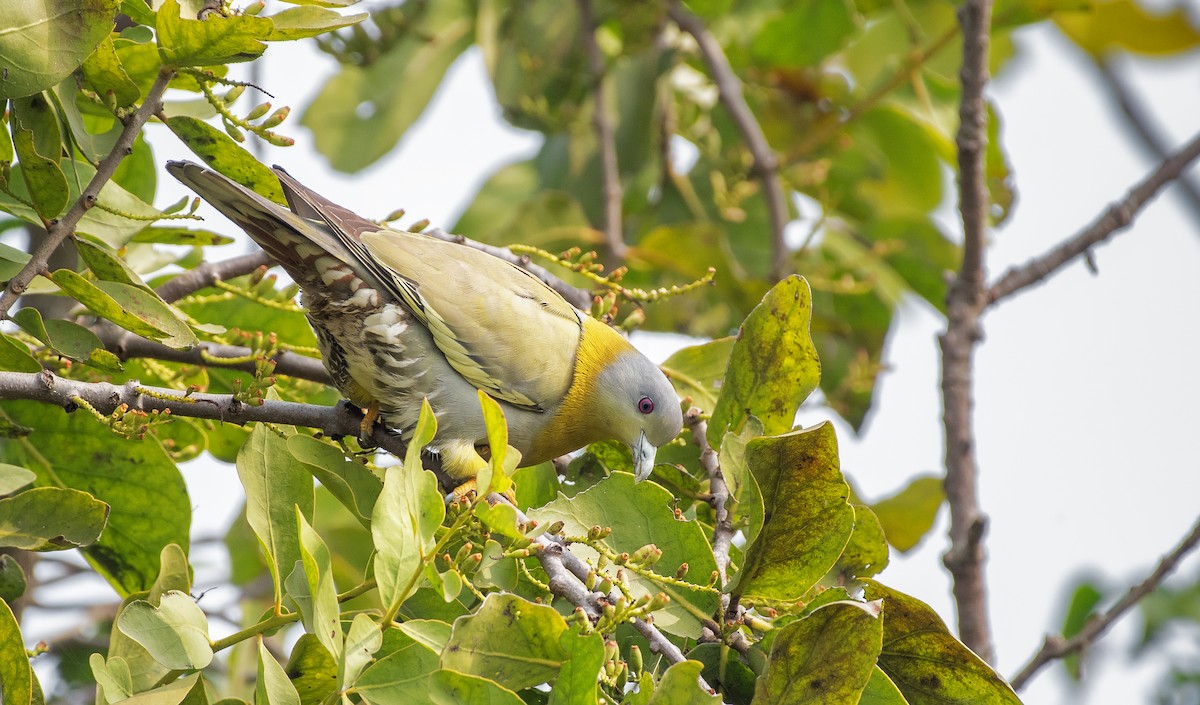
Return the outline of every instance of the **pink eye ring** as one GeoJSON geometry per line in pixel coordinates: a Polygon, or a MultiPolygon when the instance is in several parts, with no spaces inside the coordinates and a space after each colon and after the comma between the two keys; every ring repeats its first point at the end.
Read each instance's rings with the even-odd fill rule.
{"type": "Polygon", "coordinates": [[[643,414],[651,414],[655,409],[653,400],[646,396],[644,396],[639,400],[637,408],[639,412],[643,414]]]}

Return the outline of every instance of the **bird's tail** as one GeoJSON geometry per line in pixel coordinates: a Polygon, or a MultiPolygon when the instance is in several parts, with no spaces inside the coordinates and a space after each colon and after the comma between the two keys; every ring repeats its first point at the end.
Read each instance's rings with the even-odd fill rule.
{"type": "Polygon", "coordinates": [[[281,206],[210,169],[188,161],[172,161],[167,164],[167,170],[240,227],[303,288],[329,285],[329,280],[321,274],[331,263],[322,260],[322,255],[330,255],[348,268],[357,269],[353,258],[339,239],[329,232],[323,223],[313,221],[281,206]]]}

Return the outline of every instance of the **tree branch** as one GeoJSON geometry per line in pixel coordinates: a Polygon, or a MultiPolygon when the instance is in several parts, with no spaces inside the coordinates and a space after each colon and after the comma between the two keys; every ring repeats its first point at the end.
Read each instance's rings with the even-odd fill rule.
{"type": "MultiPolygon", "coordinates": [[[[1144,113],[1127,85],[1114,70],[1110,60],[1096,59],[1096,66],[1106,87],[1118,104],[1130,125],[1135,131],[1145,147],[1160,161],[1166,160],[1169,154],[1167,146],[1159,135],[1155,133],[1150,117],[1144,113]]],[[[1195,181],[1180,175],[1177,184],[1193,214],[1193,219],[1200,221],[1200,188],[1195,181]]]]}
{"type": "Polygon", "coordinates": [[[988,304],[995,303],[1042,281],[1059,269],[1131,224],[1135,216],[1165,185],[1178,178],[1182,173],[1200,154],[1200,133],[1182,148],[1160,164],[1154,171],[1135,186],[1123,200],[1113,204],[1087,227],[1053,249],[1021,266],[1009,269],[987,292],[988,304]]]}
{"type": "Polygon", "coordinates": [[[173,303],[199,290],[213,286],[217,282],[249,274],[260,268],[273,265],[264,251],[260,251],[217,262],[206,262],[173,278],[156,288],[156,292],[166,303],[173,303]]]}
{"type": "Polygon", "coordinates": [[[962,92],[957,140],[959,167],[959,207],[965,231],[962,266],[947,295],[947,331],[941,335],[943,417],[946,439],[946,470],[945,487],[951,516],[950,547],[943,560],[952,576],[960,639],[987,662],[994,660],[985,589],[983,538],[987,521],[979,506],[972,415],[973,354],[980,339],[979,320],[984,304],[984,261],[988,202],[985,171],[987,136],[987,115],[983,92],[988,79],[987,66],[990,40],[991,0],[967,0],[958,13],[963,35],[962,92]]]}
{"type": "Polygon", "coordinates": [[[622,188],[618,166],[614,130],[608,115],[604,83],[605,69],[603,56],[595,38],[596,26],[591,0],[577,0],[582,28],[581,35],[593,83],[593,128],[595,132],[601,160],[601,170],[604,187],[604,230],[605,240],[612,257],[622,261],[628,253],[623,239],[622,216],[622,188]]]}
{"type": "Polygon", "coordinates": [[[731,67],[719,43],[707,29],[700,18],[689,11],[677,0],[672,0],[668,7],[668,15],[682,30],[695,38],[701,54],[717,86],[720,101],[740,131],[754,160],[754,171],[761,181],[771,223],[772,249],[773,254],[772,277],[777,281],[782,279],[790,272],[789,252],[784,239],[784,229],[788,221],[788,209],[779,169],[778,159],[744,98],[742,84],[731,67]]]}
{"type": "Polygon", "coordinates": [[[1021,689],[1034,674],[1047,664],[1083,649],[1103,635],[1111,625],[1144,598],[1156,590],[1166,578],[1172,573],[1183,558],[1200,544],[1200,521],[1196,522],[1187,536],[1169,553],[1162,558],[1153,572],[1146,578],[1129,589],[1122,598],[1102,614],[1093,616],[1076,635],[1069,639],[1058,637],[1047,637],[1040,649],[1010,682],[1014,689],[1021,689]]]}
{"type": "MultiPolygon", "coordinates": [[[[120,385],[103,382],[85,382],[59,377],[45,370],[39,373],[0,372],[0,399],[37,401],[61,407],[70,412],[79,409],[81,399],[101,414],[109,415],[122,404],[132,411],[167,411],[174,416],[213,420],[241,425],[250,422],[265,422],[292,425],[318,429],[330,436],[359,436],[362,416],[346,405],[324,406],[266,399],[260,405],[250,405],[237,400],[231,395],[195,393],[186,396],[178,390],[145,386],[133,381],[120,385]]],[[[406,445],[399,436],[376,425],[371,439],[378,447],[403,458],[406,445]]]]}
{"type": "Polygon", "coordinates": [[[49,224],[45,238],[26,264],[10,281],[0,297],[0,318],[8,318],[8,313],[35,277],[44,271],[51,255],[67,237],[72,236],[79,222],[87,211],[95,205],[102,189],[112,177],[121,162],[132,151],[132,144],[149,118],[161,109],[161,99],[173,74],[170,69],[162,69],[148,92],[143,103],[134,113],[123,119],[124,127],[112,149],[97,166],[96,172],[77,200],[62,218],[49,224]]]}
{"type": "Polygon", "coordinates": [[[729,488],[721,471],[717,454],[709,445],[706,438],[707,423],[701,418],[701,409],[692,406],[684,416],[684,421],[692,435],[693,441],[700,449],[700,465],[705,471],[709,479],[709,503],[713,509],[715,517],[715,523],[712,544],[713,552],[722,586],[727,583],[727,571],[730,560],[729,555],[733,537],[735,533],[727,506],[730,496],[729,488]]]}

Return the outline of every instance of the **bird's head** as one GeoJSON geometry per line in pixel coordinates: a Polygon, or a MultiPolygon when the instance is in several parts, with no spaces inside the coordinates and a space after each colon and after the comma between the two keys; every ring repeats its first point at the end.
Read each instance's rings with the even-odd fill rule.
{"type": "Polygon", "coordinates": [[[629,445],[632,449],[636,478],[639,482],[649,476],[653,467],[657,448],[673,440],[682,429],[682,415],[678,396],[661,370],[651,361],[630,346],[618,353],[599,374],[596,387],[596,411],[608,426],[613,436],[629,445]]]}

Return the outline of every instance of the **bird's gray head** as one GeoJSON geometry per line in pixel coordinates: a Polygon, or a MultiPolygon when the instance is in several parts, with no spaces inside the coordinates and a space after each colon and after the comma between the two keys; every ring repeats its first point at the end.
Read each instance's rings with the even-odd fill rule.
{"type": "Polygon", "coordinates": [[[633,452],[636,479],[640,481],[648,477],[653,467],[657,448],[673,440],[682,429],[682,415],[678,396],[662,371],[652,362],[636,350],[631,348],[624,351],[600,373],[597,387],[602,390],[599,413],[606,415],[605,419],[614,436],[630,445],[633,452]]]}

